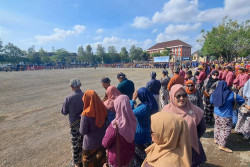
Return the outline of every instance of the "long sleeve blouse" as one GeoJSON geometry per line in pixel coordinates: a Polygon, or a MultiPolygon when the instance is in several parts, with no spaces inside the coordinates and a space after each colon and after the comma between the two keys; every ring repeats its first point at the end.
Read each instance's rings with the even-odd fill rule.
{"type": "MultiPolygon", "coordinates": [[[[117,130],[112,127],[110,124],[106,131],[106,133],[102,141],[103,148],[104,147],[108,149],[108,158],[109,164],[115,167],[118,165],[117,162],[117,157],[116,142],[117,130]]],[[[122,135],[119,135],[120,141],[119,146],[120,144],[120,162],[121,166],[124,166],[128,164],[134,155],[135,151],[135,149],[134,142],[130,143],[127,142],[122,135]]]]}
{"type": "Polygon", "coordinates": [[[91,150],[100,148],[102,145],[102,140],[105,134],[106,129],[107,127],[107,123],[105,122],[103,126],[103,127],[100,128],[96,126],[95,122],[95,118],[87,117],[82,115],[81,117],[80,128],[80,132],[83,136],[83,144],[82,146],[84,150],[91,150]]]}
{"type": "MultiPolygon", "coordinates": [[[[218,107],[214,107],[214,113],[219,116],[222,117],[232,117],[233,113],[234,99],[234,92],[231,92],[227,97],[225,102],[222,106],[218,107]]],[[[240,106],[245,103],[245,102],[244,98],[240,96],[237,93],[236,97],[236,101],[238,104],[240,106]]],[[[211,94],[210,99],[210,103],[213,104],[213,100],[212,102],[213,97],[211,94]]]]}
{"type": "Polygon", "coordinates": [[[135,102],[134,100],[130,100],[130,103],[136,118],[137,122],[137,127],[135,135],[135,144],[140,145],[146,144],[151,142],[150,125],[151,124],[150,117],[150,111],[148,106],[142,103],[135,108],[134,109],[135,102]]]}

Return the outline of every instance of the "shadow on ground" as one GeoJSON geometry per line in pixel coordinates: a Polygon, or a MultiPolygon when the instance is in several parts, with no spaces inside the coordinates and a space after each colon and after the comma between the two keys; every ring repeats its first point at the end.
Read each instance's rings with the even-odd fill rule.
{"type": "Polygon", "coordinates": [[[221,167],[223,166],[217,165],[216,165],[209,163],[205,163],[199,166],[202,167],[221,167]]]}

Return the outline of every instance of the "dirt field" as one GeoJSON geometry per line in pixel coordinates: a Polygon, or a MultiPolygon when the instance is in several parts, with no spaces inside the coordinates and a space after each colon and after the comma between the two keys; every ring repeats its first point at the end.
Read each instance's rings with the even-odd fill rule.
{"type": "MultiPolygon", "coordinates": [[[[69,82],[71,78],[78,77],[82,83],[82,90],[94,89],[98,93],[100,97],[103,97],[105,90],[101,87],[100,79],[104,76],[110,77],[112,86],[118,84],[116,77],[117,73],[123,71],[127,76],[131,80],[135,83],[136,89],[146,85],[146,82],[150,79],[149,75],[152,70],[156,71],[159,79],[162,70],[156,69],[105,69],[98,68],[96,69],[74,69],[62,70],[11,72],[0,72],[0,90],[1,94],[0,99],[0,167],[12,166],[18,167],[49,166],[54,167],[60,166],[61,167],[69,166],[71,159],[71,147],[69,139],[70,137],[69,133],[68,118],[61,114],[61,106],[65,96],[71,93],[69,82]]],[[[234,149],[233,153],[226,153],[218,150],[216,145],[213,142],[213,128],[208,128],[202,140],[203,145],[205,149],[208,161],[202,166],[250,166],[250,145],[249,141],[242,141],[242,135],[232,134],[229,140],[228,147],[234,149]]]]}

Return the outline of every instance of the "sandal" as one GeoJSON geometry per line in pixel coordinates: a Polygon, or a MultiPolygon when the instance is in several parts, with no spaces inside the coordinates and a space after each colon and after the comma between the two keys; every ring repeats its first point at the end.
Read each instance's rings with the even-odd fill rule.
{"type": "Polygon", "coordinates": [[[228,148],[220,146],[219,145],[219,149],[226,152],[230,153],[234,152],[228,148]]]}

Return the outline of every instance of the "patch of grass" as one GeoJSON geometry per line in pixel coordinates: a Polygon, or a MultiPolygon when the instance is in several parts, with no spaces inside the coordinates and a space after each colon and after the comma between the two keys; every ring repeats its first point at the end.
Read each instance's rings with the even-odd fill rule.
{"type": "Polygon", "coordinates": [[[7,118],[7,116],[0,116],[0,122],[4,121],[5,118],[7,118]]]}

